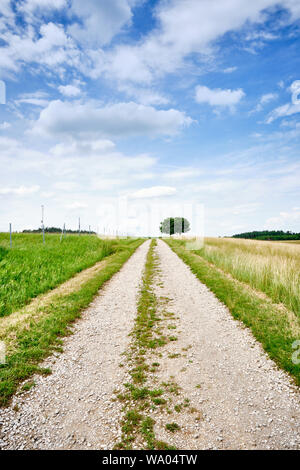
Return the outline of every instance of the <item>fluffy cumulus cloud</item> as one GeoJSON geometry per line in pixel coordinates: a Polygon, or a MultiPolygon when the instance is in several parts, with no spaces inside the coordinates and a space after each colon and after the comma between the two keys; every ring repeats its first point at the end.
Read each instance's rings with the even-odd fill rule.
{"type": "Polygon", "coordinates": [[[211,52],[211,46],[219,38],[230,31],[239,31],[244,24],[259,23],[265,18],[265,10],[279,5],[287,9],[292,13],[294,18],[299,18],[300,14],[299,7],[296,0],[255,0],[248,2],[241,0],[194,0],[173,0],[160,3],[156,9],[157,29],[148,34],[140,44],[131,46],[125,45],[119,46],[106,56],[100,71],[120,79],[144,83],[150,82],[155,78],[163,74],[173,72],[183,66],[187,57],[192,54],[204,55],[211,52]],[[184,30],[184,34],[179,33],[184,30]]]}
{"type": "Polygon", "coordinates": [[[65,68],[66,64],[75,66],[79,66],[79,53],[74,43],[71,38],[67,36],[63,26],[52,22],[40,25],[38,29],[28,28],[18,32],[18,28],[6,31],[1,38],[8,44],[1,48],[0,63],[0,71],[4,72],[7,69],[13,72],[17,72],[24,63],[37,63],[48,68],[61,65],[65,68]]]}
{"type": "Polygon", "coordinates": [[[119,103],[102,107],[98,107],[93,104],[86,104],[63,102],[59,100],[50,103],[48,107],[43,110],[34,128],[35,133],[57,136],[70,136],[83,138],[90,137],[118,137],[140,135],[174,135],[183,127],[191,124],[192,120],[182,112],[174,109],[164,110],[158,110],[153,107],[149,106],[140,105],[133,102],[125,103],[119,103]]]}
{"type": "Polygon", "coordinates": [[[110,42],[114,36],[127,24],[130,22],[132,15],[131,5],[135,2],[126,0],[112,0],[108,1],[90,0],[72,0],[71,7],[71,11],[75,16],[75,21],[68,29],[69,33],[77,40],[81,43],[93,46],[101,46],[110,42]]]}
{"type": "Polygon", "coordinates": [[[226,89],[225,90],[219,89],[210,89],[205,86],[197,86],[196,91],[195,98],[198,103],[207,103],[212,106],[218,106],[229,107],[231,108],[238,104],[245,95],[244,91],[241,89],[234,90],[226,89]]]}
{"type": "Polygon", "coordinates": [[[267,123],[271,123],[272,122],[276,119],[281,117],[290,116],[292,115],[300,112],[300,97],[299,99],[300,91],[300,80],[297,80],[292,83],[290,87],[291,97],[291,102],[276,108],[269,115],[267,119],[267,123]]]}
{"type": "Polygon", "coordinates": [[[63,95],[67,97],[76,97],[80,95],[81,94],[81,90],[78,86],[74,85],[60,85],[58,88],[59,92],[63,95]]]}
{"type": "MultiPolygon", "coordinates": [[[[184,65],[186,58],[195,53],[200,55],[209,53],[216,40],[230,31],[239,31],[243,25],[260,23],[266,16],[266,9],[277,6],[285,7],[290,13],[293,20],[300,18],[300,9],[298,0],[253,0],[249,3],[242,0],[184,0],[172,0],[160,2],[154,10],[157,27],[135,44],[120,44],[112,49],[104,50],[118,34],[131,22],[134,6],[142,0],[113,0],[102,2],[95,0],[24,0],[16,5],[17,12],[24,15],[25,24],[19,23],[16,27],[15,14],[8,0],[2,0],[1,7],[0,29],[5,45],[1,49],[0,68],[16,72],[25,63],[37,63],[49,68],[60,65],[63,70],[68,65],[92,77],[103,75],[119,80],[143,83],[149,83],[156,77],[166,73],[173,72],[184,65]],[[44,22],[44,12],[63,11],[68,21],[63,25],[44,22]],[[82,54],[82,47],[87,47],[86,52],[82,54]],[[11,24],[15,26],[12,31],[11,24]]],[[[63,71],[57,68],[58,74],[63,71]]]]}

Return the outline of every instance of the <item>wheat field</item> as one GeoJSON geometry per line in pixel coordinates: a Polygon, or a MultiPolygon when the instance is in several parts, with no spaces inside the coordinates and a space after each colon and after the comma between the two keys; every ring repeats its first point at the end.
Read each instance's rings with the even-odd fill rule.
{"type": "Polygon", "coordinates": [[[198,253],[204,258],[219,268],[230,274],[235,278],[268,295],[274,302],[283,304],[289,309],[296,313],[300,317],[300,244],[225,238],[206,238],[204,246],[198,253]]]}

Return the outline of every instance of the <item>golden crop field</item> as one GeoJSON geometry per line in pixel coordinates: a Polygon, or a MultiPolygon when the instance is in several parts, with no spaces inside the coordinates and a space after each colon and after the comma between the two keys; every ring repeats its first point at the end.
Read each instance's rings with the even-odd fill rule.
{"type": "Polygon", "coordinates": [[[204,247],[201,251],[201,255],[207,260],[223,270],[227,272],[240,281],[245,282],[254,288],[267,294],[274,302],[283,304],[300,316],[300,244],[294,244],[275,242],[225,238],[206,238],[204,247]]]}

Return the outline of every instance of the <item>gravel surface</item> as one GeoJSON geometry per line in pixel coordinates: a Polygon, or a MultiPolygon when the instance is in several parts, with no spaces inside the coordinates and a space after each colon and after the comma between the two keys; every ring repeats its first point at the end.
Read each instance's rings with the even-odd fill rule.
{"type": "Polygon", "coordinates": [[[136,300],[149,242],[147,241],[138,249],[121,269],[100,291],[97,297],[75,325],[73,335],[64,339],[64,353],[53,356],[44,362],[43,366],[51,368],[53,373],[48,376],[34,376],[36,386],[29,391],[14,397],[12,404],[9,408],[0,410],[0,449],[111,449],[120,436],[119,421],[122,406],[117,402],[112,403],[111,399],[115,388],[127,380],[126,369],[118,367],[123,357],[121,355],[129,343],[128,335],[131,331],[136,313],[136,300]]]}
{"type": "MultiPolygon", "coordinates": [[[[155,291],[162,311],[166,310],[175,314],[166,324],[177,326],[168,332],[178,338],[168,343],[161,349],[155,382],[176,382],[181,388],[178,395],[172,395],[169,414],[154,410],[152,415],[156,422],[155,427],[156,437],[180,449],[300,449],[300,407],[299,392],[287,374],[276,367],[246,327],[233,319],[228,310],[194,275],[190,270],[164,242],[158,240],[156,251],[160,259],[160,271],[156,281],[155,291]],[[173,433],[166,430],[164,425],[175,421],[182,429],[173,433]],[[189,401],[189,405],[177,413],[173,406],[189,401]]],[[[64,352],[48,359],[43,365],[52,369],[52,376],[35,376],[36,387],[15,397],[10,408],[0,410],[0,449],[111,449],[120,438],[121,405],[118,401],[112,402],[113,392],[129,379],[125,367],[118,367],[129,344],[129,334],[134,324],[137,294],[149,242],[145,242],[104,288],[75,325],[74,335],[65,339],[64,352]]]]}
{"type": "Polygon", "coordinates": [[[254,338],[250,331],[239,322],[233,319],[229,311],[196,277],[177,255],[163,241],[158,241],[157,252],[160,258],[161,279],[163,286],[156,287],[158,295],[170,298],[168,309],[176,314],[176,333],[178,340],[168,344],[168,352],[160,361],[160,380],[166,381],[172,374],[177,384],[182,387],[180,394],[190,400],[190,405],[199,411],[194,413],[173,413],[166,422],[177,422],[182,428],[180,432],[171,433],[164,430],[165,417],[161,425],[157,421],[156,430],[157,437],[174,445],[179,449],[300,449],[300,394],[288,375],[277,367],[254,338]],[[180,357],[172,359],[168,358],[170,353],[181,353],[180,357]]]}

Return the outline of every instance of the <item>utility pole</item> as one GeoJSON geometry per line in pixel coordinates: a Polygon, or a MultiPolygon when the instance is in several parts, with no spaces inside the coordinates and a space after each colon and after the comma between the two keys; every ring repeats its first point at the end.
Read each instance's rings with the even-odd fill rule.
{"type": "Polygon", "coordinates": [[[66,238],[66,233],[65,222],[64,225],[63,230],[64,238],[66,238]]]}
{"type": "Polygon", "coordinates": [[[12,225],[10,222],[9,226],[10,234],[10,248],[12,248],[12,225]]]}
{"type": "Polygon", "coordinates": [[[42,226],[43,240],[44,245],[45,243],[45,237],[44,222],[44,205],[41,206],[42,210],[42,218],[41,222],[42,226]]]}
{"type": "Polygon", "coordinates": [[[91,226],[89,224],[89,235],[91,235],[91,226]]]}
{"type": "Polygon", "coordinates": [[[80,237],[81,228],[80,225],[80,218],[79,216],[79,220],[78,233],[80,237]]]}

